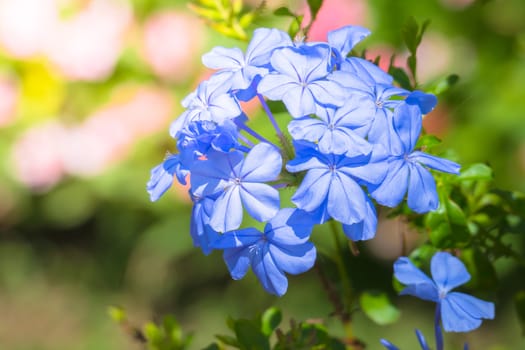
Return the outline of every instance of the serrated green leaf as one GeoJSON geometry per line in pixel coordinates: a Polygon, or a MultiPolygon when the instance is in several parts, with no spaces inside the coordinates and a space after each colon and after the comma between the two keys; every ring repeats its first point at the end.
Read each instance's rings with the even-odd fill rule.
{"type": "Polygon", "coordinates": [[[261,317],[261,330],[266,336],[270,336],[272,332],[276,329],[282,320],[282,314],[279,309],[275,307],[271,307],[265,311],[261,317]]]}
{"type": "Polygon", "coordinates": [[[394,323],[398,319],[400,315],[400,311],[391,303],[388,297],[385,293],[377,293],[365,292],[360,295],[359,301],[361,308],[363,311],[371,320],[380,325],[385,325],[394,323]]]}
{"type": "Polygon", "coordinates": [[[472,165],[461,171],[461,172],[457,179],[461,181],[484,180],[489,181],[493,179],[493,174],[492,169],[488,166],[482,163],[477,163],[472,165]]]}
{"type": "Polygon", "coordinates": [[[268,337],[264,335],[260,329],[250,320],[241,320],[243,319],[235,321],[234,331],[238,341],[241,349],[252,350],[270,350],[270,345],[268,337]]]}

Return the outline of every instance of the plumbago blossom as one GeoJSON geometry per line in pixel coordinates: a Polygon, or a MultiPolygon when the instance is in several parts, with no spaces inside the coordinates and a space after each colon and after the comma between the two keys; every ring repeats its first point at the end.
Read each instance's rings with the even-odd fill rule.
{"type": "Polygon", "coordinates": [[[280,296],[285,293],[288,285],[286,273],[297,274],[310,269],[315,261],[316,251],[309,238],[313,226],[331,220],[340,222],[347,237],[354,241],[374,238],[377,224],[375,203],[391,207],[396,206],[406,198],[409,207],[420,214],[438,208],[437,188],[429,169],[458,174],[459,164],[418,151],[415,146],[421,132],[422,116],[432,110],[437,102],[435,96],[418,91],[411,92],[394,86],[392,77],[370,62],[361,58],[348,56],[353,47],[371,32],[359,26],[347,26],[328,33],[327,42],[294,42],[286,33],[276,29],[261,28],[256,30],[245,52],[237,48],[216,47],[202,57],[203,63],[216,71],[208,80],[204,81],[181,102],[186,109],[170,126],[170,135],[176,140],[177,152],[167,156],[163,163],[153,169],[146,189],[154,202],[170,187],[174,179],[183,184],[190,183],[189,195],[194,203],[190,231],[195,245],[207,254],[214,250],[222,250],[226,264],[234,280],[242,278],[250,267],[268,292],[280,296]],[[239,102],[258,98],[280,141],[274,144],[252,127],[239,102]],[[287,130],[281,131],[266,100],[281,101],[290,114],[287,130]],[[279,188],[296,188],[290,203],[281,203],[279,188]],[[260,227],[244,227],[245,214],[261,223],[260,227]]]}

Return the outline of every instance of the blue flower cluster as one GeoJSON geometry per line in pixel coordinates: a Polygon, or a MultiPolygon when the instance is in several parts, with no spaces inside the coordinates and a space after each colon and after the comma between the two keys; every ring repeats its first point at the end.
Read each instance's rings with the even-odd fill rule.
{"type": "Polygon", "coordinates": [[[242,278],[250,266],[268,293],[283,295],[288,287],[285,273],[296,274],[311,269],[317,253],[309,238],[312,227],[333,219],[341,223],[348,238],[355,241],[373,238],[377,223],[375,203],[394,208],[406,198],[409,207],[420,214],[435,209],[439,203],[434,179],[429,169],[458,174],[459,164],[427,154],[415,149],[422,127],[422,115],[432,111],[437,101],[435,96],[418,91],[411,92],[394,86],[392,77],[367,60],[349,55],[353,47],[370,33],[367,29],[356,26],[347,26],[329,33],[327,42],[293,42],[286,33],[276,29],[257,28],[245,53],[237,48],[217,47],[203,56],[203,64],[217,71],[181,102],[186,109],[171,125],[170,134],[177,142],[178,153],[168,156],[163,163],[153,169],[147,187],[151,200],[155,201],[170,187],[174,178],[184,185],[189,180],[191,197],[194,203],[190,230],[195,244],[207,254],[216,249],[224,250],[224,259],[234,279],[242,278]],[[251,128],[239,102],[254,99],[259,100],[283,144],[277,146],[251,128]],[[284,136],[266,100],[283,102],[291,117],[287,129],[292,142],[294,157],[285,152],[284,136]],[[282,208],[278,188],[297,186],[291,200],[295,208],[282,208]],[[254,219],[267,224],[263,232],[253,228],[241,228],[245,212],[254,219]],[[291,179],[303,179],[299,184],[292,183],[291,179]]]}

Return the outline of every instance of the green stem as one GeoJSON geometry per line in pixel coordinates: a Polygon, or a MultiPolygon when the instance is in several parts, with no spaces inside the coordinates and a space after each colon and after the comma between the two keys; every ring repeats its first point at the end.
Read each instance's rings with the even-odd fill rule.
{"type": "MultiPolygon", "coordinates": [[[[339,230],[338,226],[335,220],[333,219],[329,221],[336,248],[335,260],[338,268],[341,281],[343,289],[343,294],[347,312],[351,307],[353,303],[353,296],[351,284],[349,279],[349,275],[344,262],[344,247],[342,242],[341,242],[339,230]]],[[[351,321],[351,317],[342,318],[343,325],[347,339],[353,339],[353,335],[351,321]]]]}

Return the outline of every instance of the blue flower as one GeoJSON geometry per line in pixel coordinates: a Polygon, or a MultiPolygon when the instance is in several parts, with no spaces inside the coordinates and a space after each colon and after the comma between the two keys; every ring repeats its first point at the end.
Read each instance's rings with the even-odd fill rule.
{"type": "Polygon", "coordinates": [[[200,247],[204,254],[207,255],[213,250],[212,245],[219,237],[219,233],[212,229],[209,224],[211,216],[213,212],[213,205],[217,196],[211,197],[204,197],[204,198],[192,195],[190,191],[190,196],[193,202],[190,227],[190,233],[195,247],[200,247]]]}
{"type": "Polygon", "coordinates": [[[396,107],[392,119],[394,134],[385,146],[391,153],[387,174],[383,181],[378,185],[369,186],[370,195],[379,203],[386,206],[393,207],[400,203],[408,191],[407,202],[408,206],[416,212],[422,213],[437,209],[439,203],[434,178],[426,167],[449,173],[458,174],[460,167],[457,163],[418,151],[413,151],[420,134],[422,125],[421,111],[419,106],[402,103],[396,107]]]}
{"type": "Polygon", "coordinates": [[[281,296],[287,291],[288,283],[285,273],[300,274],[310,269],[314,264],[316,257],[316,248],[308,239],[313,226],[312,222],[307,214],[297,209],[286,208],[281,210],[267,223],[263,233],[254,228],[247,228],[224,233],[212,246],[218,249],[224,249],[223,257],[233,279],[237,280],[244,277],[250,266],[264,288],[267,292],[281,296]]]}
{"type": "Polygon", "coordinates": [[[180,184],[186,184],[185,178],[189,173],[188,169],[186,169],[181,165],[180,155],[176,154],[174,155],[169,155],[162,163],[151,170],[151,177],[147,184],[147,192],[149,193],[151,201],[156,201],[172,186],[175,174],[180,184]]]}
{"type": "Polygon", "coordinates": [[[451,290],[465,283],[470,280],[470,275],[461,261],[447,252],[438,252],[431,259],[432,280],[419,269],[406,257],[399,258],[394,264],[394,276],[399,281],[407,286],[399,294],[406,295],[412,295],[424,300],[436,302],[444,330],[448,332],[467,332],[478,328],[481,324],[483,319],[494,319],[494,304],[460,292],[451,292],[451,290]]]}
{"type": "Polygon", "coordinates": [[[242,114],[241,108],[238,102],[230,91],[231,83],[226,76],[215,75],[208,80],[201,82],[195,91],[187,96],[182,102],[183,107],[188,108],[170,125],[170,135],[177,139],[179,131],[192,121],[199,120],[208,120],[221,124],[224,120],[233,119],[242,114]]]}
{"type": "Polygon", "coordinates": [[[305,177],[292,198],[292,202],[299,208],[309,212],[327,212],[321,220],[322,222],[331,217],[344,224],[349,225],[363,221],[370,212],[367,203],[366,195],[360,185],[360,181],[375,183],[381,182],[385,173],[387,162],[381,161],[380,152],[372,152],[371,154],[354,157],[348,157],[344,155],[328,154],[323,154],[319,152],[315,145],[307,142],[294,142],[298,155],[286,165],[286,169],[291,172],[297,172],[307,170],[305,177]]]}
{"type": "Polygon", "coordinates": [[[341,106],[347,96],[345,89],[333,80],[328,79],[330,72],[330,51],[329,47],[322,45],[310,46],[304,45],[299,48],[288,47],[280,49],[274,51],[271,57],[271,64],[274,71],[264,77],[259,84],[258,92],[271,100],[282,100],[292,117],[296,118],[315,113],[317,105],[326,106],[341,106]]]}
{"type": "Polygon", "coordinates": [[[362,154],[369,154],[372,149],[372,145],[365,140],[375,109],[373,102],[365,96],[356,93],[349,96],[342,107],[336,109],[319,107],[317,113],[317,118],[306,116],[292,120],[288,125],[288,129],[292,137],[296,140],[306,140],[317,144],[321,153],[345,154],[348,156],[356,156],[362,154]]]}
{"type": "Polygon", "coordinates": [[[276,180],[280,173],[282,165],[282,159],[278,150],[272,145],[265,143],[260,143],[252,148],[245,158],[241,151],[233,151],[228,153],[216,152],[211,153],[208,159],[195,162],[191,169],[191,186],[193,194],[199,197],[204,197],[217,194],[219,195],[215,202],[209,224],[215,231],[222,232],[236,229],[242,224],[243,206],[252,217],[261,222],[266,221],[274,216],[279,208],[279,194],[277,190],[263,182],[276,180]]]}
{"type": "Polygon", "coordinates": [[[236,93],[238,97],[241,95],[243,100],[248,100],[252,98],[256,95],[256,84],[253,83],[268,73],[270,65],[270,56],[276,48],[293,45],[291,39],[285,32],[276,29],[260,28],[254,31],[253,37],[244,55],[240,49],[236,48],[229,49],[221,47],[216,47],[202,57],[204,65],[213,69],[220,69],[219,74],[228,76],[232,90],[241,90],[236,93]]]}

